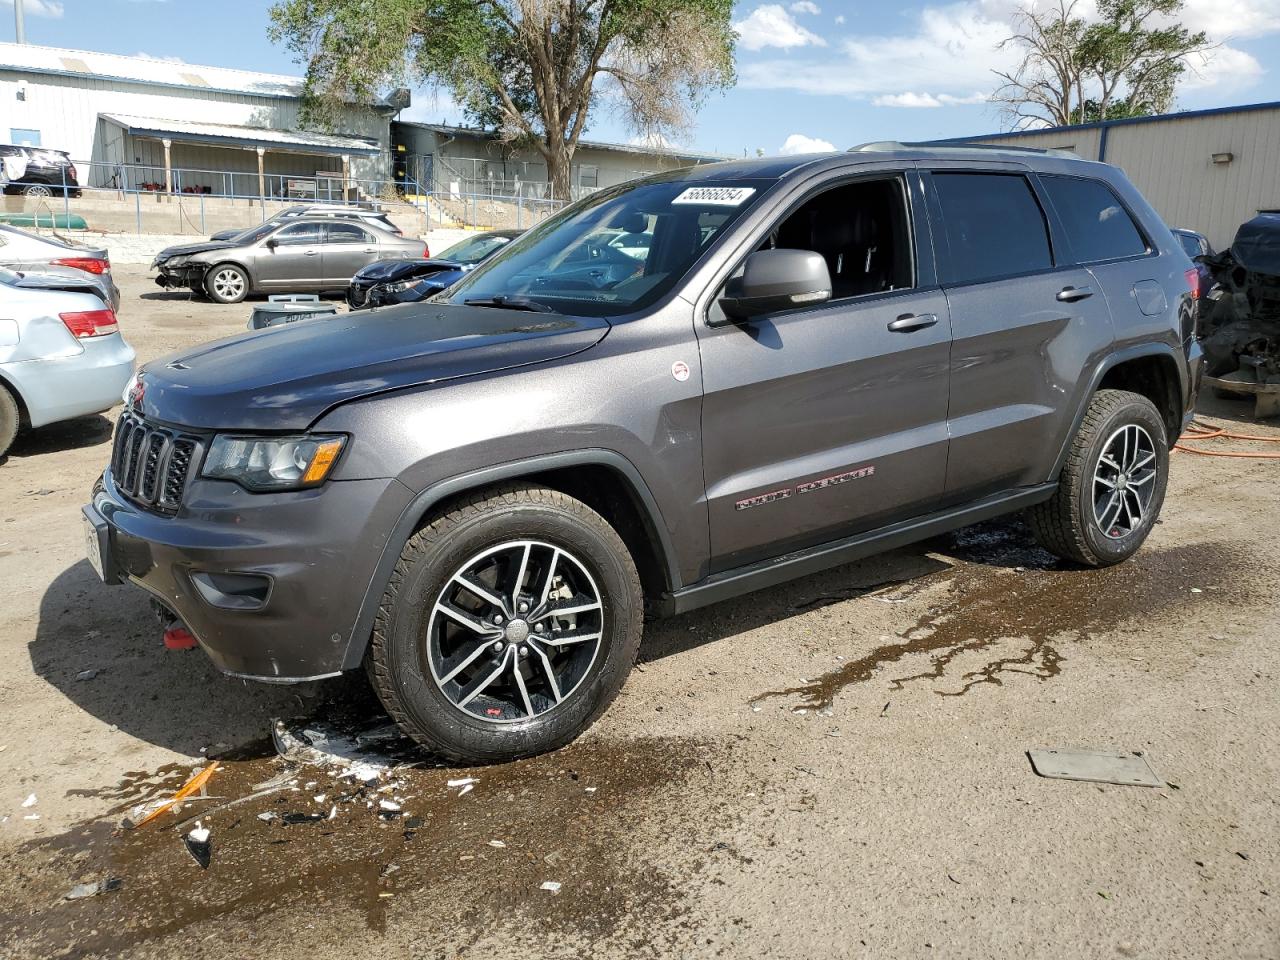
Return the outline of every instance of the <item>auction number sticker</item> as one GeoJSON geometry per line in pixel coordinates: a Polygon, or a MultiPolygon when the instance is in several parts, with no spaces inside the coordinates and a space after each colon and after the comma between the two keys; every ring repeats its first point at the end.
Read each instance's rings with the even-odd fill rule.
{"type": "Polygon", "coordinates": [[[670,201],[673,205],[680,204],[693,204],[736,207],[740,205],[755,193],[755,188],[740,187],[690,187],[670,201]]]}

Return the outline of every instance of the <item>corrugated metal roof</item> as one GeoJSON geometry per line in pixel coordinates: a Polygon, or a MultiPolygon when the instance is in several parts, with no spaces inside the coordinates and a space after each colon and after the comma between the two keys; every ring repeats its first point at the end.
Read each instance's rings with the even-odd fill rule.
{"type": "Polygon", "coordinates": [[[201,143],[221,143],[238,146],[275,148],[311,153],[372,155],[381,151],[379,145],[367,140],[318,133],[222,124],[214,124],[104,112],[98,115],[119,126],[129,134],[201,143]]]}
{"type": "Polygon", "coordinates": [[[0,69],[80,77],[91,77],[154,85],[195,88],[270,97],[296,98],[301,95],[303,82],[301,77],[247,71],[218,67],[188,64],[177,60],[122,55],[27,44],[0,43],[0,69]]]}

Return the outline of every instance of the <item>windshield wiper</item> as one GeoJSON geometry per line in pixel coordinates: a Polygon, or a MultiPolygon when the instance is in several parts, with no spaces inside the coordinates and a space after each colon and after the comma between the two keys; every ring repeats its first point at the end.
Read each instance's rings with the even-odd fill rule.
{"type": "Polygon", "coordinates": [[[552,307],[538,301],[523,297],[508,297],[500,295],[488,298],[476,298],[464,300],[465,305],[485,307],[491,307],[532,312],[545,313],[555,312],[552,307]]]}

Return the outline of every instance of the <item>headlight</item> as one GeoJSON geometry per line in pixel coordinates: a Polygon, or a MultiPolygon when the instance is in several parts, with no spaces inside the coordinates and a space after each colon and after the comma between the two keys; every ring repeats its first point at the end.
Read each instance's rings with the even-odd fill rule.
{"type": "Polygon", "coordinates": [[[345,442],[343,436],[250,437],[219,435],[213,439],[201,474],[208,478],[233,480],[251,491],[292,490],[316,486],[324,481],[337,461],[345,442]]]}
{"type": "Polygon", "coordinates": [[[426,281],[422,277],[387,284],[384,288],[385,291],[391,293],[398,293],[406,291],[418,286],[426,281]]]}
{"type": "Polygon", "coordinates": [[[163,261],[163,266],[170,268],[175,268],[185,266],[190,259],[190,256],[176,256],[163,261]]]}

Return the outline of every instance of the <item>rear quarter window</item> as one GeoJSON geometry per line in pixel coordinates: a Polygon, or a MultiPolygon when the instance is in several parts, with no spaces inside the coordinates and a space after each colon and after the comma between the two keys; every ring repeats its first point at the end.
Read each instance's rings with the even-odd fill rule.
{"type": "Polygon", "coordinates": [[[1042,175],[1041,183],[1061,221],[1076,262],[1092,262],[1144,255],[1149,248],[1145,238],[1118,197],[1108,185],[1098,180],[1064,176],[1042,175]]]}
{"type": "Polygon", "coordinates": [[[1045,218],[1029,182],[1020,174],[934,172],[934,188],[941,211],[948,252],[943,272],[946,283],[967,283],[1052,269],[1053,261],[1045,218]]]}

